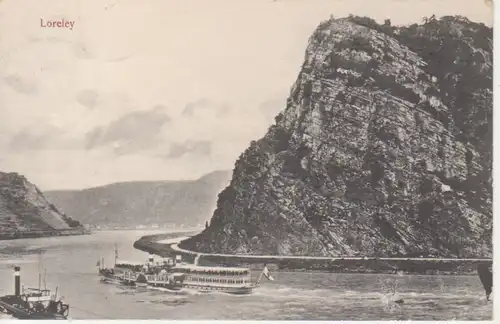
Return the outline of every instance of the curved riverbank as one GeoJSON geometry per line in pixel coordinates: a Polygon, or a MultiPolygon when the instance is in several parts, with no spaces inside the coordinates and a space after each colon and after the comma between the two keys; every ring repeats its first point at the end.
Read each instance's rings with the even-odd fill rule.
{"type": "Polygon", "coordinates": [[[192,236],[198,233],[200,231],[185,231],[187,232],[164,233],[160,234],[148,235],[142,237],[138,240],[134,242],[133,247],[144,252],[145,252],[161,256],[162,257],[168,257],[176,254],[176,251],[171,248],[171,244],[159,243],[159,241],[170,239],[181,238],[188,236],[192,236]]]}
{"type": "Polygon", "coordinates": [[[492,265],[492,259],[463,259],[409,258],[405,257],[397,258],[344,257],[336,257],[276,256],[215,254],[200,253],[182,248],[182,242],[174,243],[158,243],[162,240],[180,238],[196,234],[196,232],[170,233],[144,236],[134,243],[134,248],[164,257],[171,257],[178,253],[188,262],[192,262],[196,256],[200,255],[200,263],[220,264],[229,266],[238,265],[273,264],[280,270],[293,271],[312,271],[358,273],[394,273],[398,271],[417,274],[457,274],[468,275],[477,274],[477,265],[482,264],[492,265]]]}

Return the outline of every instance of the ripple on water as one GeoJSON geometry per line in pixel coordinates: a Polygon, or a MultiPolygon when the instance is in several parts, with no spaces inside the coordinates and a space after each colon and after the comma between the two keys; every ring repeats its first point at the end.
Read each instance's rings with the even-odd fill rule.
{"type": "Polygon", "coordinates": [[[165,306],[178,306],[187,304],[192,303],[186,298],[182,299],[170,299],[166,300],[164,299],[156,300],[152,300],[151,303],[153,304],[157,304],[165,306]]]}

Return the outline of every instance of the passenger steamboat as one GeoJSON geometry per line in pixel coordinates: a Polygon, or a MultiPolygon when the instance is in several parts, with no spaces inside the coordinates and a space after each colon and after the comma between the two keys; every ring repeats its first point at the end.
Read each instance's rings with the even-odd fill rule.
{"type": "Polygon", "coordinates": [[[210,267],[187,264],[182,264],[173,268],[174,271],[185,274],[186,278],[184,282],[184,287],[191,289],[195,289],[208,292],[209,291],[218,291],[233,294],[249,294],[258,285],[251,282],[251,277],[250,270],[245,268],[210,267]]]}
{"type": "Polygon", "coordinates": [[[167,261],[155,263],[153,257],[150,255],[148,262],[141,264],[134,262],[119,261],[117,258],[117,253],[115,250],[115,263],[113,268],[105,268],[100,266],[104,264],[103,258],[98,262],[99,270],[99,274],[102,282],[107,283],[118,284],[137,287],[158,287],[170,290],[181,290],[184,278],[183,273],[172,273],[168,271],[173,265],[171,262],[170,265],[167,261]]]}
{"type": "Polygon", "coordinates": [[[111,269],[99,268],[99,274],[103,282],[127,285],[131,286],[153,288],[159,287],[177,291],[183,288],[199,290],[204,292],[217,291],[232,294],[250,294],[259,284],[263,276],[270,280],[274,280],[266,265],[255,283],[252,282],[250,269],[236,267],[202,266],[198,264],[199,256],[195,259],[195,264],[182,263],[182,258],[179,254],[173,259],[165,259],[155,262],[154,257],[150,255],[148,261],[142,265],[131,262],[120,262],[115,259],[115,267],[111,269]]]}

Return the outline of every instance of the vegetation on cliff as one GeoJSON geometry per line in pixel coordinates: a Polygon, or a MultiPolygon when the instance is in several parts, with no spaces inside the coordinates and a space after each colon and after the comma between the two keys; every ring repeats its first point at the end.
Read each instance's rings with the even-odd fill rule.
{"type": "Polygon", "coordinates": [[[0,238],[4,239],[26,237],[33,237],[57,235],[83,234],[83,229],[81,224],[58,210],[55,206],[47,201],[42,193],[35,185],[31,183],[23,176],[16,173],[8,173],[0,172],[0,238]]]}
{"type": "Polygon", "coordinates": [[[287,104],[263,138],[252,143],[236,162],[230,185],[220,193],[216,210],[208,228],[181,245],[186,248],[206,252],[297,255],[368,255],[375,256],[426,255],[456,257],[490,257],[492,247],[492,29],[461,17],[424,18],[423,23],[400,27],[392,26],[388,19],[381,25],[369,18],[351,16],[343,19],[331,19],[321,23],[310,39],[302,68],[290,94],[287,104]]]}

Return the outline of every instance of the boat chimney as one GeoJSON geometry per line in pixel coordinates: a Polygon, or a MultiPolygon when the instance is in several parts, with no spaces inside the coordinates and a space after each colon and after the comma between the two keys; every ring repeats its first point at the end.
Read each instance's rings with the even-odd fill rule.
{"type": "Polygon", "coordinates": [[[14,268],[15,284],[15,296],[20,296],[20,268],[19,266],[15,266],[14,268]]]}
{"type": "Polygon", "coordinates": [[[154,262],[154,258],[153,254],[149,254],[149,257],[148,262],[151,264],[155,263],[154,262]]]}
{"type": "Polygon", "coordinates": [[[176,265],[178,263],[180,264],[182,261],[182,256],[180,255],[176,255],[175,261],[176,265]]]}

